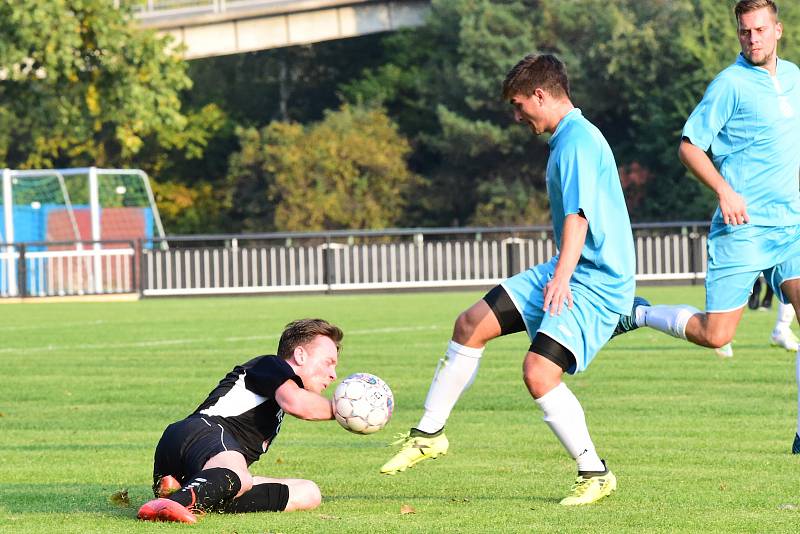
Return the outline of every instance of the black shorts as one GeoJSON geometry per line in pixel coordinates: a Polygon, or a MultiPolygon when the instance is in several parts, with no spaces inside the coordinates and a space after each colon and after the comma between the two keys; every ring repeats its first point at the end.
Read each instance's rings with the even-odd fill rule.
{"type": "MultiPolygon", "coordinates": [[[[524,320],[506,291],[501,285],[497,285],[488,292],[483,298],[489,306],[497,319],[501,329],[501,336],[519,332],[526,330],[524,320]]],[[[536,332],[530,346],[529,351],[540,355],[555,363],[565,371],[575,366],[575,357],[567,348],[548,336],[540,332],[536,332]]]]}
{"type": "Polygon", "coordinates": [[[486,294],[483,299],[489,306],[496,317],[501,328],[501,336],[519,332],[526,330],[523,318],[506,291],[501,285],[497,285],[486,294]]]}
{"type": "Polygon", "coordinates": [[[247,457],[244,450],[235,438],[221,426],[210,419],[199,416],[193,416],[167,426],[156,448],[154,462],[153,478],[156,485],[163,476],[170,475],[176,478],[182,485],[203,469],[206,462],[216,454],[227,451],[236,451],[247,457]]]}

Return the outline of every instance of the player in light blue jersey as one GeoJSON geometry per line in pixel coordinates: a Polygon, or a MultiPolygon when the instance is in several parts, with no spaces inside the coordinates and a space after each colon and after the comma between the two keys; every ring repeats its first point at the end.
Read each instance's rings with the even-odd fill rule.
{"type": "MultiPolygon", "coordinates": [[[[741,53],[733,64],[721,72],[709,85],[703,98],[685,123],[679,150],[680,159],[697,178],[717,194],[720,203],[713,218],[708,243],[708,264],[706,280],[706,313],[689,306],[642,306],[635,311],[635,324],[649,326],[703,346],[719,348],[731,342],[755,280],[762,274],[782,303],[791,302],[796,311],[800,305],[800,100],[800,69],[794,64],[777,57],[777,43],[784,29],[778,19],[778,8],[772,0],[740,0],[735,7],[741,53]]],[[[800,400],[798,396],[798,428],[793,445],[793,453],[800,453],[800,400]]],[[[796,362],[796,375],[800,383],[800,352],[796,362]]]]}
{"type": "Polygon", "coordinates": [[[526,387],[544,413],[544,419],[577,464],[578,477],[570,494],[560,502],[564,505],[589,504],[610,494],[616,487],[616,480],[597,453],[587,428],[582,406],[561,378],[564,372],[571,374],[583,371],[614,332],[621,315],[630,313],[634,297],[634,248],[630,224],[614,156],[604,137],[571,102],[565,65],[553,55],[530,55],[521,60],[508,74],[503,85],[503,95],[515,108],[515,119],[536,134],[551,133],[546,176],[554,233],[559,252],[553,259],[503,281],[457,318],[448,348],[435,373],[419,424],[400,440],[401,450],[380,469],[383,474],[395,474],[424,460],[446,454],[449,445],[443,429],[453,407],[475,378],[486,342],[503,335],[526,331],[532,342],[522,365],[526,387]]]}

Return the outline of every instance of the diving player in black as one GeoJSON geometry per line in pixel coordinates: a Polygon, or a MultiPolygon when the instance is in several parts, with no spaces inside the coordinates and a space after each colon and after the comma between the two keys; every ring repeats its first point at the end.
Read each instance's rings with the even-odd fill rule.
{"type": "Polygon", "coordinates": [[[224,377],[203,403],[188,418],[167,426],[156,448],[153,474],[155,499],[144,504],[137,513],[140,520],[196,523],[195,511],[241,512],[306,510],[316,508],[321,502],[321,491],[313,481],[298,479],[274,479],[251,475],[247,467],[266,452],[278,433],[285,413],[307,420],[331,420],[333,416],[332,402],[319,394],[336,379],[335,367],[343,334],[338,327],[319,319],[304,319],[289,323],[281,336],[276,355],[260,356],[236,367],[224,377]]]}

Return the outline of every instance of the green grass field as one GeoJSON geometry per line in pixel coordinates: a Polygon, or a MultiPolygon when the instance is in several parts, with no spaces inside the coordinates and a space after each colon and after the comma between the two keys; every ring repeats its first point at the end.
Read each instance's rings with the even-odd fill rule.
{"type": "MultiPolygon", "coordinates": [[[[458,404],[448,424],[449,455],[393,477],[379,476],[378,469],[394,450],[386,446],[394,434],[416,423],[436,362],[442,354],[456,314],[482,295],[481,291],[452,293],[151,300],[123,303],[62,303],[1,306],[0,334],[0,532],[148,532],[187,531],[231,533],[287,532],[797,532],[800,524],[800,458],[789,454],[797,412],[794,355],[768,345],[775,312],[746,312],[734,343],[735,358],[723,361],[712,352],[643,328],[611,342],[585,373],[566,381],[582,402],[596,446],[620,480],[618,492],[594,506],[568,510],[557,504],[573,482],[575,469],[527,393],[521,379],[521,361],[529,342],[522,333],[492,342],[485,353],[479,378],[458,404]],[[380,375],[394,388],[397,410],[386,430],[371,436],[353,436],[333,422],[311,423],[288,418],[273,448],[251,469],[258,475],[314,479],[322,489],[325,502],[315,511],[283,514],[206,515],[197,526],[141,523],[134,518],[139,505],[149,498],[152,452],[164,426],[189,414],[232,366],[258,354],[273,353],[283,324],[301,316],[320,316],[341,325],[346,333],[338,376],[362,370],[380,375]],[[127,488],[130,506],[114,503],[109,497],[127,488]],[[416,513],[400,513],[405,504],[416,513]]],[[[703,304],[703,287],[642,288],[638,292],[655,302],[703,304]]]]}

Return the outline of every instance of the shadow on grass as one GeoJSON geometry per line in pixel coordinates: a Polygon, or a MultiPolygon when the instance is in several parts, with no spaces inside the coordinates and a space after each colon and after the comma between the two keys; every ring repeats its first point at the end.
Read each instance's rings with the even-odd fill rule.
{"type": "Polygon", "coordinates": [[[129,491],[129,505],[112,502],[111,496],[125,488],[93,484],[17,484],[11,483],[0,486],[0,501],[8,513],[73,513],[77,512],[96,513],[121,518],[135,518],[138,508],[147,499],[152,497],[146,487],[131,487],[129,491]]]}

